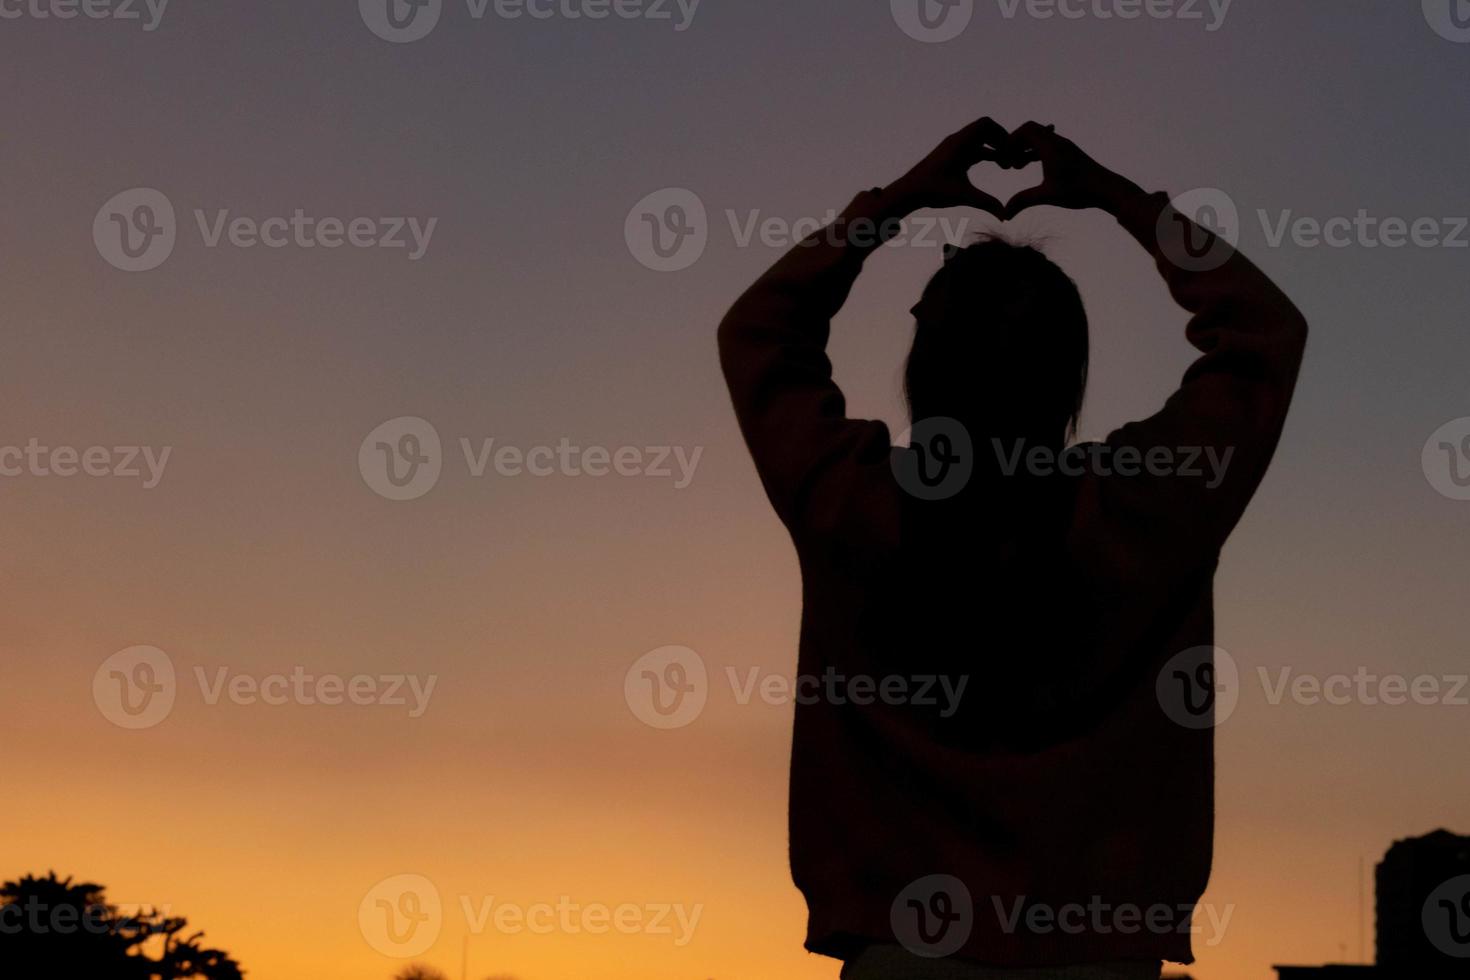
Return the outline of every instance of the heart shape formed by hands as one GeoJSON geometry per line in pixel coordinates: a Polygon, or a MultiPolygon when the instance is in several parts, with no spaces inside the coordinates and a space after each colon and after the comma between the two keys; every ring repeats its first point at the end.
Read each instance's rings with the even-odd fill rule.
{"type": "Polygon", "coordinates": [[[1021,193],[1034,190],[1042,185],[1044,177],[1040,161],[1031,161],[1015,166],[1005,167],[997,161],[987,160],[977,164],[969,170],[967,175],[972,186],[991,195],[999,201],[1008,203],[1021,193]]]}
{"type": "Polygon", "coordinates": [[[1005,204],[991,214],[1009,221],[1028,208],[1044,204],[1061,203],[1054,172],[1060,144],[1066,142],[1055,135],[1055,126],[1029,122],[1009,133],[995,124],[983,126],[987,136],[983,146],[982,164],[991,162],[1003,173],[1021,174],[1030,172],[1030,176],[992,182],[1002,184],[997,190],[1010,190],[1004,197],[1005,204]]]}
{"type": "Polygon", "coordinates": [[[1046,205],[1075,209],[1097,206],[1118,188],[1118,177],[1099,165],[1070,141],[1056,134],[1054,126],[1030,122],[1010,132],[987,116],[951,135],[892,186],[895,199],[912,208],[972,206],[1008,221],[1030,207],[1046,205]],[[1004,171],[1022,171],[1038,162],[1041,167],[1041,181],[1020,187],[1005,203],[970,180],[970,172],[983,163],[993,163],[1004,171]]]}

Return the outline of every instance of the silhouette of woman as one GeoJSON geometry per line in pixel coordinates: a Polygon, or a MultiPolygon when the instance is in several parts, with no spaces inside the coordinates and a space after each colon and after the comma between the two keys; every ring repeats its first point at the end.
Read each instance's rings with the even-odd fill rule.
{"type": "Polygon", "coordinates": [[[807,949],[844,960],[847,980],[910,978],[1158,978],[1162,961],[1191,962],[1190,918],[1209,877],[1213,826],[1213,578],[1220,550],[1269,467],[1294,389],[1308,330],[1294,304],[1229,244],[1035,122],[1011,132],[985,118],[956,133],[893,185],[859,194],[834,223],[792,249],[739,298],[719,328],[720,355],[738,419],[768,497],[794,540],[804,590],[797,673],[824,683],[797,706],[789,793],[792,876],[809,904],[807,949]],[[831,325],[868,257],[918,208],[975,207],[1005,221],[1036,205],[1105,211],[1153,257],[1172,295],[1191,316],[1184,336],[1202,352],[1162,410],[1095,443],[1071,445],[1089,364],[1086,313],[1070,279],[1037,250],[991,238],[951,252],[913,309],[916,329],[904,380],[914,427],[909,448],[894,449],[885,424],[848,418],[825,351],[831,325]],[[1043,181],[1004,204],[970,184],[967,171],[984,159],[1012,169],[1040,161],[1043,181]]]}

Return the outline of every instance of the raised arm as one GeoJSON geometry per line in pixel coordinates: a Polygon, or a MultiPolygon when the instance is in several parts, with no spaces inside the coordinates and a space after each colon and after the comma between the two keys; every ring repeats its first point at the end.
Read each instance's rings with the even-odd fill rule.
{"type": "Polygon", "coordinates": [[[917,209],[969,205],[1000,215],[1000,203],[969,184],[967,171],[982,160],[993,159],[1009,137],[998,124],[984,118],[949,137],[910,172],[886,188],[858,194],[835,222],[796,245],[739,298],[718,328],[721,361],[742,432],[769,497],[779,516],[791,529],[834,528],[881,505],[889,471],[890,436],[882,422],[848,420],[844,396],[834,382],[826,350],[831,320],[844,304],[868,254],[899,231],[899,222],[917,209]]]}
{"type": "Polygon", "coordinates": [[[1111,433],[1102,456],[1112,474],[1084,481],[1078,504],[1078,526],[1101,531],[1115,561],[1179,570],[1179,565],[1211,561],[1241,516],[1267,470],[1282,431],[1304,351],[1308,327],[1294,304],[1256,267],[1232,247],[1175,210],[1165,194],[1146,194],[1131,182],[1103,168],[1050,128],[1031,123],[1015,132],[1018,153],[1043,162],[1043,183],[1008,202],[1007,218],[1037,204],[1106,210],[1152,255],[1175,300],[1191,314],[1185,338],[1203,354],[1187,370],[1181,385],[1157,414],[1111,433]],[[1192,455],[1191,472],[1181,470],[1192,455]],[[1158,565],[1160,555],[1176,559],[1158,565]]]}

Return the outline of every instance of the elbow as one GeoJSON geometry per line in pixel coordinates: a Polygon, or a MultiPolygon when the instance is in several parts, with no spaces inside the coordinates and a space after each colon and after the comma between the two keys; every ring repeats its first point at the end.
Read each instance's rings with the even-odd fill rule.
{"type": "Polygon", "coordinates": [[[716,333],[717,346],[722,364],[728,369],[731,364],[742,359],[742,352],[748,351],[757,345],[757,336],[762,333],[759,325],[766,319],[761,313],[770,307],[752,290],[738,298],[719,323],[716,333]]]}
{"type": "Polygon", "coordinates": [[[755,352],[758,346],[753,335],[757,332],[756,325],[758,321],[754,319],[743,298],[735,304],[719,323],[716,333],[716,344],[720,366],[727,383],[733,387],[739,379],[748,374],[748,366],[757,356],[755,352]]]}
{"type": "Polygon", "coordinates": [[[1289,306],[1287,320],[1289,330],[1293,338],[1305,343],[1309,332],[1308,322],[1300,310],[1293,304],[1289,306]]]}
{"type": "Polygon", "coordinates": [[[739,314],[739,302],[724,317],[718,325],[716,333],[716,343],[721,365],[727,370],[733,359],[738,346],[741,332],[741,320],[739,314]]]}
{"type": "Polygon", "coordinates": [[[1268,323],[1271,334],[1292,350],[1299,354],[1305,347],[1309,331],[1307,319],[1296,305],[1286,295],[1278,293],[1270,303],[1260,308],[1260,315],[1263,322],[1268,323]]]}
{"type": "Polygon", "coordinates": [[[1309,330],[1308,323],[1305,317],[1299,310],[1292,306],[1288,312],[1285,322],[1286,332],[1293,348],[1299,355],[1304,352],[1308,338],[1309,330]]]}

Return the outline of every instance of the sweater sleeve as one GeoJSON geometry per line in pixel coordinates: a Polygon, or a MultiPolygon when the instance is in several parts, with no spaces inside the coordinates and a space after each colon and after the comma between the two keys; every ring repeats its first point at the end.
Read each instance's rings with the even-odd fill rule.
{"type": "Polygon", "coordinates": [[[1138,193],[1114,212],[1123,227],[1149,251],[1175,300],[1191,315],[1185,337],[1202,354],[1187,370],[1180,386],[1156,415],[1113,431],[1102,448],[1111,472],[1090,468],[1079,491],[1075,530],[1086,533],[1116,570],[1173,572],[1214,560],[1262,480],[1281,435],[1304,352],[1308,326],[1297,308],[1259,269],[1229,245],[1176,211],[1165,196],[1138,193]],[[1186,251],[1186,244],[1204,242],[1208,261],[1197,261],[1200,251],[1186,251]]]}
{"type": "Polygon", "coordinates": [[[877,246],[877,229],[885,222],[881,191],[869,191],[855,197],[839,221],[793,247],[734,303],[717,331],[721,362],[739,424],[769,499],[780,518],[793,532],[847,529],[857,521],[869,527],[895,524],[874,511],[893,507],[884,488],[889,476],[890,435],[883,422],[848,419],[844,396],[832,378],[832,366],[826,352],[832,319],[844,304],[868,254],[877,246]]]}

